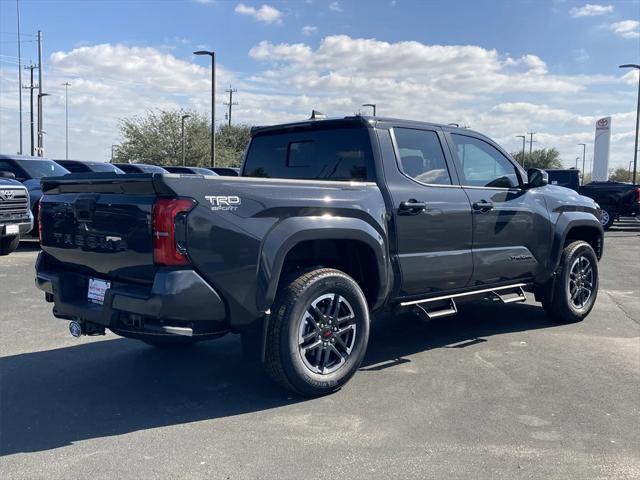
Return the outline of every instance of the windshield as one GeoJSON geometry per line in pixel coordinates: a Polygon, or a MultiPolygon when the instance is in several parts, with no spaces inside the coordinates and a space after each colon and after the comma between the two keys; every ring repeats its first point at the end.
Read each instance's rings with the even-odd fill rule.
{"type": "Polygon", "coordinates": [[[137,164],[139,165],[135,165],[140,168],[143,172],[148,173],[168,173],[166,172],[168,171],[161,167],[153,165],[147,165],[137,164]]]}
{"type": "Polygon", "coordinates": [[[120,173],[124,173],[123,171],[114,165],[107,163],[93,163],[89,165],[89,167],[93,172],[101,172],[120,173]]]}
{"type": "Polygon", "coordinates": [[[16,160],[16,163],[27,173],[29,177],[38,179],[43,177],[52,176],[63,176],[69,173],[67,169],[50,160],[16,160]]]}

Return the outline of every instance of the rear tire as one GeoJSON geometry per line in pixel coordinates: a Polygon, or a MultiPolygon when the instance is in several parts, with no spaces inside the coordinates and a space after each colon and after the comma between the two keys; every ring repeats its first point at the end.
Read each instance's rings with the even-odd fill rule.
{"type": "Polygon", "coordinates": [[[14,236],[4,237],[0,239],[0,256],[4,256],[9,254],[15,251],[19,244],[20,238],[19,234],[14,236]]]}
{"type": "Polygon", "coordinates": [[[356,282],[342,271],[331,269],[317,269],[300,275],[292,281],[286,282],[279,288],[267,331],[265,363],[265,370],[275,381],[288,390],[304,396],[319,396],[337,391],[355,374],[365,355],[369,334],[369,312],[364,294],[356,282]]]}
{"type": "Polygon", "coordinates": [[[542,296],[542,304],[545,311],[553,320],[559,323],[570,323],[582,321],[591,311],[596,301],[599,283],[598,274],[598,260],[593,248],[587,243],[583,241],[577,241],[567,245],[563,251],[559,267],[554,282],[546,286],[546,291],[542,296]]]}

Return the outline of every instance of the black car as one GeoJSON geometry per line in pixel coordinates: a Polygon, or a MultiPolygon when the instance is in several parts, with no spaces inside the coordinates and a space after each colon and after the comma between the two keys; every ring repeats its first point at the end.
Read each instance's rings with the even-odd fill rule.
{"type": "Polygon", "coordinates": [[[228,167],[210,167],[212,168],[207,167],[208,169],[221,176],[239,176],[240,172],[240,168],[228,167]]]}
{"type": "Polygon", "coordinates": [[[527,301],[525,290],[533,293],[553,322],[568,323],[583,320],[594,306],[598,291],[598,262],[603,252],[603,230],[595,201],[565,188],[549,185],[546,173],[536,168],[525,172],[504,149],[487,137],[471,130],[424,122],[361,116],[254,128],[240,177],[187,175],[124,176],[49,179],[42,184],[42,251],[36,263],[36,282],[58,318],[69,320],[72,335],[101,334],[107,330],[157,346],[184,345],[233,333],[241,334],[244,351],[262,361],[268,374],[285,388],[302,395],[323,395],[337,390],[356,373],[367,350],[371,312],[412,310],[429,319],[455,315],[460,302],[488,299],[505,304],[527,301]]]}
{"type": "Polygon", "coordinates": [[[32,236],[36,236],[38,231],[37,227],[38,215],[37,216],[38,203],[42,195],[40,181],[42,177],[67,175],[69,171],[52,160],[47,158],[26,156],[0,154],[0,172],[8,172],[12,173],[16,180],[23,184],[28,190],[30,202],[30,208],[33,215],[35,224],[31,234],[32,236]]]}
{"type": "Polygon", "coordinates": [[[218,175],[210,169],[202,167],[180,166],[164,166],[163,168],[171,173],[186,174],[211,175],[218,175]]]}
{"type": "Polygon", "coordinates": [[[580,171],[574,168],[569,169],[549,169],[545,170],[549,177],[549,184],[556,185],[571,189],[578,192],[580,188],[580,171]]]}
{"type": "Polygon", "coordinates": [[[580,194],[593,199],[599,204],[602,211],[601,216],[601,221],[605,229],[609,229],[614,222],[623,216],[635,216],[640,214],[640,186],[629,183],[612,181],[604,182],[592,182],[583,186],[579,190],[580,194]]]}
{"type": "Polygon", "coordinates": [[[168,171],[162,167],[154,165],[135,163],[115,163],[113,164],[124,172],[128,174],[135,173],[168,173],[168,171]]]}
{"type": "Polygon", "coordinates": [[[68,160],[55,160],[55,162],[67,169],[72,173],[111,173],[124,174],[125,172],[116,166],[106,162],[90,161],[68,160]]]}

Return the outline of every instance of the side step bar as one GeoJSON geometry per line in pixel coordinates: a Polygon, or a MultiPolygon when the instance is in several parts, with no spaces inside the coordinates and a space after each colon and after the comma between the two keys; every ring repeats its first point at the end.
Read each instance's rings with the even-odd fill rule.
{"type": "Polygon", "coordinates": [[[455,315],[458,311],[455,302],[451,297],[445,301],[447,303],[444,305],[440,305],[431,309],[430,309],[428,305],[423,305],[417,304],[413,307],[418,311],[419,314],[424,315],[430,320],[433,319],[446,316],[455,315]]]}
{"type": "Polygon", "coordinates": [[[409,301],[400,303],[400,306],[404,307],[409,306],[415,306],[427,303],[450,300],[453,304],[453,308],[455,308],[455,304],[452,299],[468,296],[476,295],[485,293],[492,294],[500,299],[504,303],[522,302],[526,300],[523,288],[528,285],[525,282],[516,284],[499,287],[490,288],[475,290],[467,292],[430,298],[409,301]],[[516,297],[508,297],[510,289],[512,291],[517,289],[517,292],[510,292],[516,294],[516,297]],[[497,292],[504,292],[502,296],[497,292]]]}
{"type": "Polygon", "coordinates": [[[501,294],[497,292],[492,292],[498,300],[499,300],[504,304],[523,302],[527,301],[526,300],[526,296],[524,291],[522,287],[518,287],[515,291],[510,292],[506,292],[501,294]]]}

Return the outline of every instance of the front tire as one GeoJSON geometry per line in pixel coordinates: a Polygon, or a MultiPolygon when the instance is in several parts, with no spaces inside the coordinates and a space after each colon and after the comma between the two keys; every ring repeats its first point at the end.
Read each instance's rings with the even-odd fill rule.
{"type": "Polygon", "coordinates": [[[318,396],[335,392],[348,382],[358,369],[365,354],[369,335],[369,312],[364,294],[356,282],[348,275],[338,270],[330,269],[318,269],[302,274],[279,288],[267,330],[265,368],[268,374],[283,387],[297,394],[308,396],[318,396]]]}
{"type": "Polygon", "coordinates": [[[599,283],[598,274],[598,260],[593,248],[587,243],[583,241],[576,241],[565,247],[553,287],[549,287],[549,291],[543,296],[542,303],[547,314],[555,321],[561,323],[570,323],[582,321],[591,311],[596,301],[599,283]]]}
{"type": "Polygon", "coordinates": [[[14,236],[2,237],[0,240],[0,256],[4,256],[9,254],[15,251],[19,244],[20,238],[19,234],[14,236]]]}
{"type": "Polygon", "coordinates": [[[614,215],[613,213],[610,209],[606,208],[602,208],[601,211],[601,217],[600,221],[602,225],[604,230],[609,230],[609,229],[612,225],[614,222],[614,215]]]}

